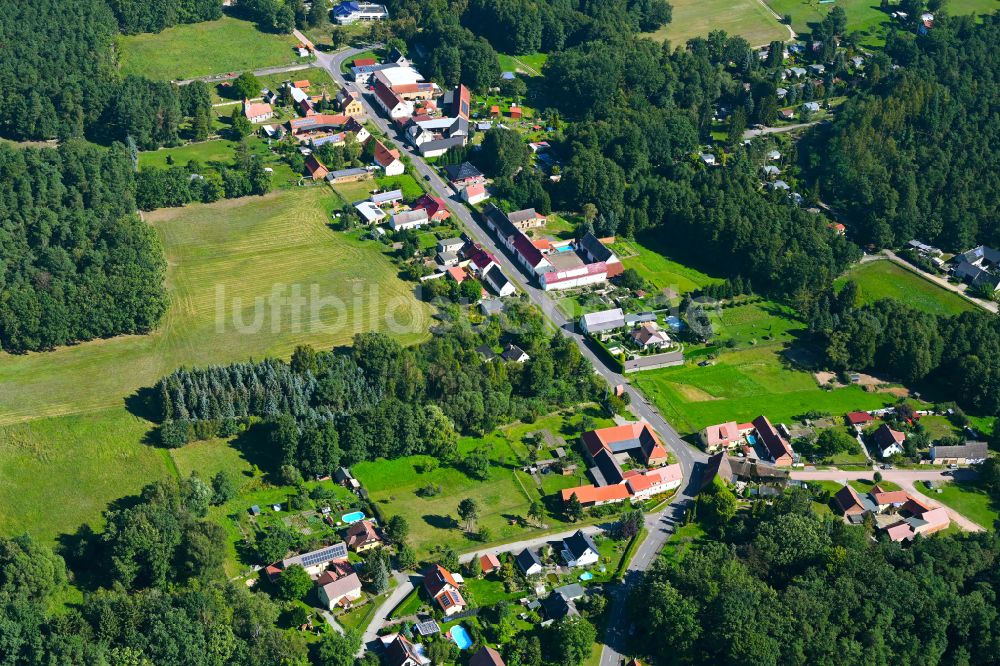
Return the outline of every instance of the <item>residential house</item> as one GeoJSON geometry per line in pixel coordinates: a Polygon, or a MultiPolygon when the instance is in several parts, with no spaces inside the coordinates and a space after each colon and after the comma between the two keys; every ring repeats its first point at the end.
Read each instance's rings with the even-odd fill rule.
{"type": "Polygon", "coordinates": [[[582,332],[588,335],[595,335],[622,328],[626,326],[624,311],[620,308],[616,308],[598,312],[590,313],[583,315],[580,320],[580,328],[582,332]]]}
{"type": "Polygon", "coordinates": [[[771,177],[776,176],[780,174],[780,168],[776,166],[772,165],[766,165],[762,167],[762,171],[766,177],[771,177]]]}
{"type": "Polygon", "coordinates": [[[624,482],[630,493],[631,499],[641,501],[679,487],[682,481],[683,476],[680,464],[673,464],[642,472],[634,469],[623,473],[624,482]]]}
{"type": "Polygon", "coordinates": [[[373,154],[374,163],[381,167],[386,176],[393,176],[402,175],[405,170],[405,165],[400,159],[400,154],[398,150],[387,148],[379,139],[373,139],[375,143],[373,154]]]}
{"type": "Polygon", "coordinates": [[[803,109],[814,113],[820,111],[820,104],[817,102],[807,102],[801,105],[803,109]]]}
{"type": "Polygon", "coordinates": [[[508,362],[515,362],[521,364],[530,360],[530,356],[526,352],[516,345],[508,343],[501,355],[504,360],[508,362]]]}
{"type": "Polygon", "coordinates": [[[469,277],[464,268],[455,266],[449,268],[445,271],[445,275],[450,279],[459,284],[469,277]]]}
{"type": "Polygon", "coordinates": [[[423,584],[428,594],[447,616],[449,616],[462,611],[467,605],[452,574],[439,565],[433,565],[423,574],[423,584]]]}
{"type": "Polygon", "coordinates": [[[807,75],[807,69],[800,67],[793,67],[787,68],[784,72],[785,78],[801,78],[807,75]]]}
{"type": "Polygon", "coordinates": [[[540,574],[543,570],[541,562],[536,553],[529,548],[525,548],[515,556],[515,561],[523,573],[528,576],[540,574]]]}
{"type": "Polygon", "coordinates": [[[488,646],[483,646],[469,659],[468,666],[505,666],[505,663],[498,652],[494,649],[488,646]]]}
{"type": "Polygon", "coordinates": [[[577,599],[582,598],[585,594],[585,590],[583,586],[578,583],[572,583],[567,585],[559,587],[553,590],[554,593],[558,594],[568,601],[574,601],[577,599]]]}
{"type": "Polygon", "coordinates": [[[491,553],[480,556],[480,564],[483,574],[488,574],[499,569],[501,566],[500,562],[496,555],[491,553]]]}
{"type": "Polygon", "coordinates": [[[753,423],[739,423],[732,421],[726,423],[709,426],[702,430],[699,434],[702,443],[708,453],[713,453],[721,449],[728,448],[738,445],[745,441],[745,436],[753,431],[753,423]]]}
{"type": "Polygon", "coordinates": [[[329,171],[326,166],[321,163],[315,155],[311,154],[305,159],[305,167],[306,171],[313,180],[324,180],[329,173],[329,171]]]}
{"type": "Polygon", "coordinates": [[[779,117],[784,120],[790,120],[794,119],[795,115],[794,110],[790,109],[780,109],[779,112],[779,117]]]}
{"type": "Polygon", "coordinates": [[[512,104],[509,109],[509,114],[510,118],[515,120],[523,118],[523,112],[522,108],[512,104]]]}
{"type": "Polygon", "coordinates": [[[356,141],[360,144],[364,145],[371,135],[369,131],[354,117],[350,117],[344,127],[345,130],[354,134],[356,141]]]}
{"type": "Polygon", "coordinates": [[[467,204],[474,205],[490,197],[485,187],[482,183],[475,183],[467,186],[461,191],[461,197],[467,204]]]}
{"type": "Polygon", "coordinates": [[[412,207],[415,210],[425,210],[429,220],[433,222],[437,222],[446,220],[450,218],[451,214],[446,205],[444,200],[433,195],[425,194],[416,200],[412,207]]]}
{"type": "Polygon", "coordinates": [[[403,211],[392,216],[390,223],[391,230],[396,231],[418,228],[430,223],[426,209],[413,209],[411,210],[403,211]]]}
{"type": "Polygon", "coordinates": [[[304,117],[293,118],[288,121],[289,131],[302,142],[308,141],[315,136],[332,132],[343,128],[351,119],[348,115],[336,114],[314,114],[304,117]]]}
{"type": "Polygon", "coordinates": [[[348,548],[356,552],[364,552],[380,546],[384,543],[371,520],[362,520],[351,524],[347,531],[347,536],[346,541],[348,548]]]}
{"type": "Polygon", "coordinates": [[[930,447],[930,461],[934,464],[977,464],[985,460],[988,455],[988,446],[986,442],[970,442],[961,445],[951,446],[934,445],[930,447]]]}
{"type": "Polygon", "coordinates": [[[780,160],[781,156],[781,152],[775,149],[768,151],[766,158],[772,161],[780,160]]]}
{"type": "Polygon", "coordinates": [[[333,9],[333,17],[337,24],[342,25],[349,25],[360,21],[365,22],[387,20],[389,16],[387,9],[384,5],[377,4],[352,0],[345,0],[336,5],[333,9]]]}
{"type": "Polygon", "coordinates": [[[821,64],[811,64],[807,66],[815,75],[822,76],[825,72],[825,65],[821,64]]]}
{"type": "Polygon", "coordinates": [[[463,162],[458,165],[446,165],[443,167],[446,175],[449,181],[456,190],[459,190],[475,183],[485,183],[485,178],[481,171],[469,162],[463,162]]]}
{"type": "Polygon", "coordinates": [[[579,530],[563,541],[561,555],[569,567],[579,567],[588,566],[597,563],[600,558],[599,550],[589,535],[585,534],[582,530],[579,530]]]}
{"type": "Polygon", "coordinates": [[[546,217],[536,212],[535,208],[530,208],[508,213],[507,218],[516,229],[523,230],[543,226],[546,224],[546,217]]]}
{"type": "Polygon", "coordinates": [[[541,607],[547,623],[567,617],[579,616],[579,612],[573,600],[567,600],[565,597],[553,591],[550,595],[541,601],[541,607]]]}
{"type": "Polygon", "coordinates": [[[457,253],[453,251],[437,252],[435,259],[437,263],[445,267],[457,267],[459,263],[459,258],[457,253]]]}
{"type": "Polygon", "coordinates": [[[407,639],[401,634],[397,634],[391,638],[387,636],[382,638],[384,646],[385,664],[389,666],[429,666],[431,662],[418,647],[407,639]]]}
{"type": "Polygon", "coordinates": [[[632,334],[632,339],[641,349],[660,348],[671,345],[671,340],[667,334],[661,330],[655,322],[647,322],[637,327],[632,334]]]}
{"type": "Polygon", "coordinates": [[[395,120],[412,116],[414,112],[414,106],[412,101],[404,100],[390,88],[382,85],[376,80],[374,91],[376,101],[389,117],[395,120]]]}
{"type": "Polygon", "coordinates": [[[699,158],[701,162],[708,166],[714,166],[716,163],[716,157],[712,154],[703,152],[699,154],[699,158]]]}
{"type": "Polygon", "coordinates": [[[987,286],[996,291],[1000,286],[1000,280],[998,276],[1000,264],[1000,251],[987,246],[980,246],[956,256],[953,260],[955,265],[952,271],[956,277],[975,286],[987,286]]]}
{"type": "Polygon", "coordinates": [[[872,438],[874,443],[882,458],[887,458],[893,455],[903,453],[904,450],[902,445],[906,439],[906,435],[902,432],[890,428],[887,424],[883,423],[875,432],[872,438]]]}
{"type": "Polygon", "coordinates": [[[579,251],[583,254],[587,261],[593,264],[604,264],[608,279],[616,277],[622,273],[624,268],[619,258],[599,239],[594,234],[587,232],[579,242],[579,251]]]}
{"type": "Polygon", "coordinates": [[[316,580],[318,598],[325,608],[332,610],[339,606],[349,606],[351,602],[362,597],[362,584],[357,574],[350,565],[345,563],[343,567],[339,567],[322,572],[316,580]]]}
{"type": "Polygon", "coordinates": [[[267,103],[252,103],[248,100],[244,100],[243,105],[243,112],[245,117],[252,123],[259,123],[264,122],[272,118],[274,114],[271,105],[267,103]]]}
{"type": "Polygon", "coordinates": [[[762,415],[752,421],[757,437],[763,446],[765,453],[770,461],[779,467],[786,467],[792,465],[795,455],[791,446],[783,436],[774,428],[766,417],[762,415]]]}

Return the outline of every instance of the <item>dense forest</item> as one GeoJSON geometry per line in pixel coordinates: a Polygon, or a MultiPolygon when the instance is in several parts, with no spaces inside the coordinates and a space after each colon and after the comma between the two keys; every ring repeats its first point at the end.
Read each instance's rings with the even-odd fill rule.
{"type": "Polygon", "coordinates": [[[115,17],[104,0],[34,0],[30,2],[0,0],[0,43],[4,44],[5,56],[0,65],[0,87],[4,92],[4,104],[0,106],[0,135],[17,140],[84,137],[103,143],[132,140],[140,149],[148,150],[179,143],[180,125],[186,116],[192,119],[192,138],[199,139],[208,134],[206,122],[211,110],[210,104],[193,104],[184,91],[169,83],[132,76],[121,78],[115,61],[114,42],[118,29],[115,17]],[[199,138],[199,125],[206,129],[199,138]]]}
{"type": "Polygon", "coordinates": [[[997,120],[1000,86],[1000,15],[984,16],[979,24],[971,16],[937,20],[933,30],[923,36],[900,32],[891,33],[884,50],[900,68],[888,74],[868,76],[864,93],[847,101],[829,127],[821,129],[807,157],[821,184],[829,203],[844,214],[858,240],[881,247],[902,245],[914,237],[959,252],[979,243],[1000,244],[1000,124],[997,120]]]}
{"type": "MultiPolygon", "coordinates": [[[[873,542],[871,526],[850,526],[838,518],[816,516],[807,492],[794,488],[772,504],[757,503],[750,511],[734,513],[735,501],[699,502],[698,515],[709,527],[710,537],[686,551],[679,560],[659,559],[631,599],[639,645],[659,664],[915,664],[994,664],[1000,649],[1000,616],[997,605],[1000,583],[996,567],[1000,546],[995,532],[918,540],[908,547],[882,539],[873,542]]],[[[732,497],[728,490],[719,490],[718,495],[732,497]]]]}
{"type": "MultiPolygon", "coordinates": [[[[228,582],[222,568],[227,536],[219,525],[204,519],[212,497],[212,487],[195,475],[183,481],[160,482],[147,486],[129,507],[108,511],[106,530],[98,535],[84,528],[64,550],[65,560],[28,536],[0,539],[0,664],[11,666],[30,664],[105,664],[111,666],[184,666],[261,665],[307,666],[311,655],[302,634],[280,629],[282,608],[264,594],[252,592],[244,584],[228,582]],[[69,591],[68,577],[88,592],[79,603],[62,607],[69,591]]],[[[324,659],[324,654],[345,640],[335,633],[312,648],[313,663],[323,666],[351,666],[358,643],[354,636],[343,660],[324,659]]]]}
{"type": "Polygon", "coordinates": [[[556,408],[600,398],[604,392],[590,365],[570,339],[549,333],[540,315],[522,303],[511,303],[501,319],[492,318],[477,330],[462,322],[420,345],[406,349],[382,333],[357,334],[351,349],[322,352],[300,347],[288,363],[275,360],[177,371],[161,380],[152,392],[161,421],[161,441],[172,448],[192,439],[234,434],[238,420],[257,416],[280,465],[295,465],[304,475],[327,474],[340,465],[350,465],[360,461],[424,453],[455,462],[457,434],[483,434],[514,420],[531,420],[556,408]],[[484,361],[474,349],[485,344],[498,349],[501,339],[516,343],[532,357],[525,364],[484,361]]]}
{"type": "Polygon", "coordinates": [[[19,148],[0,144],[0,232],[0,347],[8,351],[47,349],[77,341],[120,334],[149,332],[158,322],[167,305],[164,287],[165,265],[162,248],[155,232],[135,215],[135,179],[132,158],[121,143],[106,149],[79,141],[70,141],[57,148],[19,148]]]}
{"type": "Polygon", "coordinates": [[[810,313],[811,326],[826,351],[826,364],[837,370],[877,371],[896,378],[910,385],[928,381],[961,406],[981,414],[1000,413],[1000,321],[994,314],[979,310],[954,316],[935,316],[910,307],[903,302],[887,299],[857,307],[853,304],[855,288],[845,287],[848,296],[825,295],[819,298],[810,313]]]}
{"type": "Polygon", "coordinates": [[[125,34],[134,34],[144,32],[159,32],[166,28],[177,24],[194,23],[222,18],[222,4],[217,0],[107,0],[118,19],[121,32],[125,34]]]}

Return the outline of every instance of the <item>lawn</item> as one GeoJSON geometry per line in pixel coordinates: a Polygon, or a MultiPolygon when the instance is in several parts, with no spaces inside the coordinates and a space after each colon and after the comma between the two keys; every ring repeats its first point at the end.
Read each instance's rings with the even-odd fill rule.
{"type": "Polygon", "coordinates": [[[857,386],[828,390],[821,389],[811,374],[791,368],[785,363],[778,346],[763,346],[722,354],[713,365],[702,367],[692,364],[637,373],[632,380],[656,405],[670,423],[683,433],[694,433],[707,426],[732,420],[748,421],[763,413],[774,423],[787,422],[810,410],[841,414],[854,410],[876,409],[892,403],[894,399],[891,394],[867,393],[857,386]]]}
{"type": "Polygon", "coordinates": [[[709,316],[715,336],[712,343],[723,344],[731,340],[736,347],[743,348],[763,342],[774,343],[786,343],[794,340],[794,332],[804,330],[805,325],[796,319],[792,309],[770,301],[760,301],[720,308],[710,313],[709,316]]]}
{"type": "Polygon", "coordinates": [[[930,491],[920,486],[916,486],[919,491],[947,506],[986,529],[993,529],[995,521],[1000,520],[1000,505],[993,501],[989,494],[976,483],[952,481],[937,486],[942,492],[930,491]]]}
{"type": "Polygon", "coordinates": [[[694,545],[699,544],[707,539],[706,532],[698,523],[690,523],[678,527],[668,539],[659,556],[670,562],[680,563],[684,556],[694,545]]]}
{"type": "Polygon", "coordinates": [[[125,397],[182,365],[195,366],[268,356],[287,357],[298,344],[312,344],[323,349],[349,342],[357,331],[391,329],[400,342],[411,343],[426,339],[430,307],[416,300],[411,285],[398,280],[395,268],[375,241],[361,241],[329,229],[329,210],[340,205],[327,188],[308,188],[257,197],[157,211],[146,216],[164,243],[168,265],[169,310],[158,330],[148,335],[99,340],[44,353],[0,356],[0,424],[53,415],[77,413],[100,408],[121,406],[125,397]],[[275,290],[291,292],[295,284],[308,302],[294,322],[291,306],[276,308],[269,298],[275,290]]]}
{"type": "Polygon", "coordinates": [[[525,594],[522,590],[516,589],[511,592],[507,592],[503,582],[495,575],[491,574],[480,578],[466,579],[464,586],[464,592],[467,598],[477,607],[491,607],[502,601],[509,601],[517,599],[525,594]]]}
{"type": "Polygon", "coordinates": [[[529,76],[539,76],[548,56],[544,53],[532,53],[534,54],[517,55],[498,54],[498,59],[502,71],[510,71],[529,76]]]}
{"type": "Polygon", "coordinates": [[[751,45],[764,45],[773,40],[789,40],[789,31],[757,0],[675,0],[671,3],[673,7],[672,21],[655,32],[645,35],[657,40],[669,39],[672,46],[683,46],[688,39],[695,37],[706,37],[711,30],[723,30],[732,35],[740,35],[749,41],[751,45]]]}
{"type": "MultiPolygon", "coordinates": [[[[210,167],[217,170],[222,167],[230,167],[234,164],[237,142],[224,139],[216,139],[197,143],[189,143],[176,147],[143,152],[139,153],[139,169],[150,167],[165,168],[173,166],[184,166],[191,160],[198,162],[204,167],[210,167]]],[[[257,136],[251,136],[247,139],[251,154],[256,156],[268,167],[272,169],[272,188],[296,186],[300,178],[282,158],[271,151],[265,140],[257,136]]]]}
{"type": "MultiPolygon", "coordinates": [[[[0,535],[10,535],[30,532],[36,539],[51,540],[63,533],[73,532],[81,523],[88,522],[97,530],[101,525],[100,516],[110,502],[124,496],[135,494],[147,483],[167,476],[170,466],[165,451],[140,444],[152,425],[118,407],[70,417],[47,418],[0,427],[0,524],[0,535]]],[[[15,385],[5,381],[6,386],[13,389],[15,385]]]]}
{"type": "Polygon", "coordinates": [[[861,302],[866,303],[885,298],[894,298],[923,311],[938,315],[953,315],[976,309],[976,306],[959,296],[888,260],[857,264],[838,280],[838,286],[847,280],[852,280],[857,284],[861,302]]]}
{"type": "MultiPolygon", "coordinates": [[[[529,451],[521,439],[530,432],[547,429],[555,436],[564,438],[568,447],[572,447],[579,433],[579,425],[584,413],[572,412],[570,416],[553,413],[530,424],[520,423],[505,427],[482,438],[464,437],[459,440],[459,452],[464,455],[485,444],[491,462],[489,478],[481,482],[450,466],[434,466],[435,460],[427,455],[360,463],[351,470],[365,487],[384,519],[397,514],[407,515],[411,528],[410,543],[425,556],[435,545],[448,545],[462,551],[484,545],[465,532],[457,516],[457,504],[467,497],[476,500],[481,514],[475,528],[486,527],[490,533],[490,542],[500,542],[523,537],[543,529],[565,527],[559,515],[545,517],[545,528],[528,525],[526,518],[529,503],[554,493],[560,483],[578,485],[583,482],[578,476],[542,475],[542,487],[538,486],[531,475],[519,470],[529,451]],[[428,485],[439,486],[442,492],[431,496],[422,496],[416,491],[428,485]]],[[[585,411],[594,421],[594,428],[611,424],[609,419],[596,418],[596,409],[586,407],[585,411]]],[[[549,455],[544,447],[538,457],[543,458],[549,455]]]]}
{"type": "Polygon", "coordinates": [[[174,26],[156,34],[147,33],[120,37],[118,43],[122,73],[140,75],[153,79],[176,80],[288,64],[300,61],[293,49],[297,41],[294,36],[260,32],[253,23],[226,16],[220,20],[174,26]]]}
{"type": "Polygon", "coordinates": [[[620,239],[611,247],[621,259],[625,268],[634,268],[656,290],[667,289],[677,294],[681,294],[695,290],[711,283],[722,282],[721,279],[713,278],[698,270],[679,263],[665,256],[659,248],[653,250],[651,242],[643,243],[632,240],[620,239]]]}
{"type": "MultiPolygon", "coordinates": [[[[391,612],[389,618],[397,618],[415,614],[424,604],[421,596],[421,587],[415,587],[391,612]]],[[[474,581],[467,581],[467,586],[474,581]]]]}

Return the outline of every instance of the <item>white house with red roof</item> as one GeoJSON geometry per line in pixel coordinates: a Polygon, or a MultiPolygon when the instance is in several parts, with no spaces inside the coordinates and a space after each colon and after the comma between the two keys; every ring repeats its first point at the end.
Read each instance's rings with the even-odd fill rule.
{"type": "Polygon", "coordinates": [[[274,114],[271,105],[266,103],[252,103],[245,99],[243,103],[243,112],[245,117],[252,123],[259,123],[264,122],[272,118],[274,114]]]}
{"type": "Polygon", "coordinates": [[[919,498],[903,490],[893,491],[886,491],[879,485],[875,485],[869,492],[862,495],[848,484],[834,495],[834,501],[844,519],[855,524],[862,523],[866,515],[872,514],[877,528],[885,532],[892,541],[912,540],[917,534],[928,535],[946,529],[950,524],[950,518],[945,508],[938,506],[931,506],[925,499],[919,498]]]}
{"type": "Polygon", "coordinates": [[[708,426],[699,433],[701,441],[707,452],[713,453],[721,449],[737,446],[744,442],[745,436],[755,430],[752,423],[738,423],[734,421],[724,423],[708,426]]]}
{"type": "Polygon", "coordinates": [[[375,143],[373,154],[373,159],[375,164],[382,168],[386,176],[391,176],[402,175],[405,170],[405,164],[401,161],[399,151],[395,149],[389,149],[379,139],[373,139],[375,143]]]}
{"type": "Polygon", "coordinates": [[[464,201],[471,205],[476,204],[490,197],[484,184],[480,182],[475,182],[465,187],[461,192],[461,196],[464,201]]]}
{"type": "Polygon", "coordinates": [[[451,214],[446,205],[445,201],[439,197],[426,194],[416,200],[412,207],[415,210],[426,210],[428,219],[434,222],[443,221],[449,219],[451,214]]]}
{"type": "Polygon", "coordinates": [[[425,571],[423,577],[423,584],[428,594],[447,616],[461,612],[467,605],[459,589],[458,584],[450,571],[436,564],[425,571]]]}

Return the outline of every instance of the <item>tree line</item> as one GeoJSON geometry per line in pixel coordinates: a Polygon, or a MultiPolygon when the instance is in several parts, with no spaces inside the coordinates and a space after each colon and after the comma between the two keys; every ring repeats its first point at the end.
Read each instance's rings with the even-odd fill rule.
{"type": "MultiPolygon", "coordinates": [[[[994,663],[1000,640],[1000,618],[995,601],[1000,589],[995,569],[1000,545],[994,532],[947,537],[938,535],[903,547],[882,537],[873,540],[873,525],[852,526],[833,516],[817,517],[808,492],[794,488],[771,504],[757,503],[747,511],[735,512],[735,501],[697,507],[699,514],[711,514],[707,525],[711,538],[696,541],[677,561],[657,560],[630,600],[639,646],[659,664],[759,664],[874,663],[977,664],[994,663]]],[[[733,494],[724,488],[713,495],[733,494]]]]}
{"type": "Polygon", "coordinates": [[[938,387],[961,406],[981,414],[1000,413],[1000,322],[995,315],[978,309],[953,316],[935,316],[911,307],[900,301],[889,299],[854,307],[856,290],[851,282],[840,295],[824,294],[810,312],[811,329],[816,333],[825,352],[827,365],[836,370],[874,371],[896,377],[908,384],[929,382],[938,387]]]}
{"type": "Polygon", "coordinates": [[[124,34],[157,33],[168,27],[179,24],[194,23],[222,18],[222,4],[217,0],[107,0],[118,20],[120,31],[124,34]]]}
{"type": "Polygon", "coordinates": [[[146,333],[155,327],[168,306],[164,288],[165,266],[162,247],[154,231],[135,214],[135,177],[132,158],[125,146],[116,143],[107,149],[80,141],[69,141],[56,148],[21,148],[0,144],[0,176],[5,184],[0,194],[0,348],[16,352],[45,349],[78,341],[127,333],[146,333]]]}
{"type": "Polygon", "coordinates": [[[540,315],[526,305],[514,303],[506,311],[503,322],[494,317],[477,329],[461,323],[422,344],[407,349],[382,333],[357,334],[350,348],[324,352],[305,347],[297,349],[288,363],[276,360],[177,371],[159,381],[152,394],[161,422],[161,440],[165,446],[180,446],[192,439],[235,433],[237,421],[253,417],[278,465],[294,465],[305,476],[330,474],[336,467],[373,459],[425,454],[456,463],[458,434],[483,434],[514,420],[530,420],[559,407],[597,399],[601,390],[592,368],[569,339],[549,334],[540,315]],[[524,364],[484,361],[474,349],[485,344],[497,349],[501,339],[514,342],[532,357],[524,364]]]}
{"type": "Polygon", "coordinates": [[[927,35],[891,31],[884,50],[900,68],[867,71],[863,93],[846,101],[831,125],[820,130],[806,157],[829,203],[844,214],[860,242],[895,248],[914,238],[960,252],[978,243],[1000,243],[1000,208],[1000,132],[995,111],[1000,101],[998,50],[1000,43],[1000,14],[980,17],[938,17],[927,35]]]}

